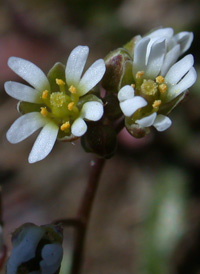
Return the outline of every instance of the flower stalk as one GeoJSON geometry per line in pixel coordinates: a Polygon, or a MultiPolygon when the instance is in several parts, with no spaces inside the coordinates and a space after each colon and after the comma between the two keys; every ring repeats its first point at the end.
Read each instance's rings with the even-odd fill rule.
{"type": "Polygon", "coordinates": [[[81,270],[81,268],[83,261],[83,255],[85,240],[86,235],[90,219],[93,204],[99,183],[100,177],[105,163],[105,159],[101,158],[96,158],[95,160],[91,161],[91,165],[89,178],[87,186],[77,215],[77,219],[81,220],[82,225],[78,226],[76,230],[75,231],[75,236],[74,247],[72,263],[71,274],[79,274],[81,270]]]}

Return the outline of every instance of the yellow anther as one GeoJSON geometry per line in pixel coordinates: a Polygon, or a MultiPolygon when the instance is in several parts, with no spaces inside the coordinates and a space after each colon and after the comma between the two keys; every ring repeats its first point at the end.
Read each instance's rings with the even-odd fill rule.
{"type": "Polygon", "coordinates": [[[158,85],[160,86],[158,87],[161,94],[165,93],[167,90],[167,85],[165,84],[160,84],[162,85],[158,85]]]}
{"type": "Polygon", "coordinates": [[[64,131],[69,128],[70,128],[70,124],[68,120],[67,122],[66,122],[60,126],[60,128],[63,132],[64,131]]]}
{"type": "Polygon", "coordinates": [[[48,90],[44,90],[42,94],[42,99],[46,99],[48,95],[49,91],[48,93],[48,90]]]}
{"type": "Polygon", "coordinates": [[[131,87],[134,88],[135,88],[135,84],[131,84],[131,87]]]}
{"type": "Polygon", "coordinates": [[[60,86],[66,85],[65,84],[65,82],[61,79],[56,78],[56,84],[60,86]]]}
{"type": "Polygon", "coordinates": [[[164,76],[163,78],[160,74],[160,76],[156,77],[156,83],[160,84],[164,83],[164,76]]]}
{"type": "Polygon", "coordinates": [[[68,105],[68,110],[71,111],[72,111],[73,107],[75,103],[74,102],[70,102],[68,105]]]}
{"type": "Polygon", "coordinates": [[[48,114],[48,112],[46,108],[45,107],[41,107],[41,110],[40,112],[45,118],[48,114]]]}
{"type": "Polygon", "coordinates": [[[152,105],[153,108],[156,108],[160,106],[161,104],[161,100],[155,100],[153,104],[152,105]]]}
{"type": "Polygon", "coordinates": [[[144,76],[144,71],[138,71],[136,74],[136,79],[138,79],[142,78],[143,74],[144,76]]]}
{"type": "Polygon", "coordinates": [[[69,89],[69,90],[72,94],[76,94],[77,90],[72,84],[69,89]]]}

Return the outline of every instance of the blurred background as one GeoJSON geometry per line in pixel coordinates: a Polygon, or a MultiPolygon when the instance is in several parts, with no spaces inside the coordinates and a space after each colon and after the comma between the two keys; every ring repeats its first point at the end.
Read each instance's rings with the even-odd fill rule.
{"type": "MultiPolygon", "coordinates": [[[[65,63],[70,52],[76,45],[88,45],[90,49],[88,65],[130,40],[134,35],[143,34],[156,27],[173,27],[176,33],[182,31],[193,31],[195,39],[189,52],[195,56],[195,68],[199,74],[200,68],[200,0],[57,0],[1,0],[0,5],[0,131],[0,179],[3,190],[2,198],[3,202],[4,240],[10,251],[10,235],[17,227],[26,222],[32,222],[39,225],[49,223],[57,219],[71,217],[75,215],[86,184],[90,162],[93,156],[85,153],[78,142],[73,145],[69,143],[57,143],[51,153],[45,160],[32,165],[26,162],[37,133],[17,145],[10,145],[6,139],[5,134],[11,124],[19,115],[16,109],[17,101],[9,97],[4,90],[3,85],[6,80],[20,80],[7,66],[8,56],[17,56],[30,60],[46,72],[58,61],[65,63]]],[[[141,140],[136,140],[124,131],[119,135],[119,143],[116,155],[106,163],[92,213],[86,244],[83,274],[131,274],[200,273],[200,158],[200,78],[191,89],[189,96],[170,116],[173,121],[172,127],[162,134],[152,130],[150,135],[141,140]]],[[[66,274],[70,264],[73,231],[65,228],[65,254],[60,274],[66,274]]],[[[4,268],[1,273],[6,273],[4,268]]]]}

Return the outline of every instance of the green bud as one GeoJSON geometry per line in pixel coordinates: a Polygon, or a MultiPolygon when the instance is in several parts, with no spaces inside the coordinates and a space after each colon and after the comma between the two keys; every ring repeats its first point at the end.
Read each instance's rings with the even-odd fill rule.
{"type": "Polygon", "coordinates": [[[83,147],[86,152],[95,153],[97,156],[102,157],[107,159],[113,156],[117,146],[117,142],[116,133],[113,128],[113,127],[107,125],[103,125],[99,123],[94,123],[90,122],[92,123],[88,123],[88,127],[87,132],[83,135],[81,139],[81,143],[83,147]]]}
{"type": "Polygon", "coordinates": [[[102,85],[105,89],[106,91],[110,91],[116,93],[118,92],[121,86],[121,82],[125,72],[126,62],[130,62],[131,59],[128,53],[128,51],[122,48],[120,48],[112,52],[107,56],[105,57],[106,71],[102,80],[102,85]]]}
{"type": "Polygon", "coordinates": [[[129,52],[130,56],[133,56],[133,52],[136,42],[138,42],[138,41],[141,37],[142,36],[139,35],[135,36],[127,43],[122,47],[124,48],[129,52]]]}

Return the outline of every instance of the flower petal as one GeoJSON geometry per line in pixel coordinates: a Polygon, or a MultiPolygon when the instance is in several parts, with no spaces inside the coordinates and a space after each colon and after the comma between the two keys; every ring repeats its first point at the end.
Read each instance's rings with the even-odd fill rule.
{"type": "Polygon", "coordinates": [[[25,139],[35,132],[37,130],[43,126],[47,123],[47,121],[40,113],[36,112],[32,112],[24,115],[18,118],[12,125],[8,131],[6,135],[9,142],[14,144],[19,142],[25,139]]]}
{"type": "Polygon", "coordinates": [[[103,59],[99,59],[91,65],[87,71],[85,73],[80,81],[80,82],[77,88],[78,88],[78,92],[80,96],[82,96],[92,89],[102,78],[104,74],[106,69],[105,64],[103,59]]]}
{"type": "Polygon", "coordinates": [[[81,110],[81,117],[92,121],[97,121],[102,118],[103,112],[104,112],[102,103],[95,101],[89,101],[91,102],[86,102],[83,106],[81,110]]]}
{"type": "Polygon", "coordinates": [[[41,69],[31,62],[17,57],[10,57],[8,60],[8,65],[15,73],[21,77],[36,89],[40,91],[42,91],[46,89],[49,90],[50,88],[50,86],[48,80],[46,76],[41,69]]]}
{"type": "Polygon", "coordinates": [[[134,88],[132,86],[128,85],[125,86],[119,90],[118,95],[118,99],[120,102],[130,99],[134,97],[134,88]]]}
{"type": "Polygon", "coordinates": [[[87,125],[83,119],[81,118],[77,118],[72,125],[71,130],[72,134],[75,136],[79,137],[83,135],[87,130],[87,125]]]}
{"type": "Polygon", "coordinates": [[[149,41],[150,41],[150,38],[146,37],[137,42],[134,48],[134,52],[133,69],[133,75],[134,75],[139,71],[144,71],[146,67],[146,53],[149,41]]]}
{"type": "Polygon", "coordinates": [[[140,96],[134,96],[136,97],[127,100],[120,103],[120,107],[125,116],[129,117],[136,111],[140,108],[146,106],[147,104],[146,100],[140,96]]]}
{"type": "Polygon", "coordinates": [[[170,68],[165,77],[166,84],[167,83],[174,84],[178,83],[181,79],[190,69],[193,66],[194,62],[194,57],[190,54],[189,54],[176,63],[170,68]]]}
{"type": "Polygon", "coordinates": [[[178,43],[179,43],[181,48],[181,53],[179,54],[181,54],[187,51],[191,45],[191,44],[193,40],[194,36],[192,32],[181,32],[179,33],[174,36],[174,40],[178,43]]]}
{"type": "Polygon", "coordinates": [[[166,55],[161,69],[161,73],[159,73],[163,76],[165,76],[165,75],[171,66],[176,62],[180,55],[180,45],[177,45],[173,47],[166,55]]]}
{"type": "Polygon", "coordinates": [[[65,73],[66,81],[69,86],[72,85],[77,86],[79,82],[88,57],[89,52],[89,48],[86,46],[77,46],[76,48],[72,50],[67,61],[65,73]]]}
{"type": "Polygon", "coordinates": [[[169,101],[176,97],[184,91],[191,87],[195,82],[197,78],[197,73],[193,66],[189,71],[179,83],[169,88],[168,93],[168,98],[169,101]]]}
{"type": "Polygon", "coordinates": [[[163,131],[167,129],[171,126],[172,122],[168,117],[161,114],[157,115],[157,116],[153,124],[154,127],[159,131],[163,131]]]}
{"type": "Polygon", "coordinates": [[[152,125],[153,125],[154,122],[156,118],[157,114],[155,111],[154,113],[150,114],[150,115],[138,120],[136,120],[136,123],[143,127],[148,127],[152,125]]]}
{"type": "Polygon", "coordinates": [[[4,84],[5,92],[6,90],[7,94],[16,99],[27,102],[34,103],[42,103],[41,94],[42,93],[35,89],[33,89],[33,88],[23,84],[17,82],[9,81],[4,84]]]}
{"type": "Polygon", "coordinates": [[[57,137],[58,131],[59,130],[58,126],[51,122],[50,122],[44,126],[37,138],[29,155],[28,161],[30,162],[28,163],[34,163],[43,159],[50,153],[55,143],[57,137]]]}
{"type": "Polygon", "coordinates": [[[161,69],[163,62],[166,50],[166,44],[164,39],[160,39],[153,43],[153,44],[151,48],[146,69],[145,74],[146,75],[151,78],[155,78],[159,73],[161,69]]]}
{"type": "Polygon", "coordinates": [[[170,38],[172,37],[174,32],[172,28],[161,28],[159,29],[158,29],[154,31],[147,35],[147,37],[153,38],[156,37],[170,38]]]}

